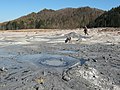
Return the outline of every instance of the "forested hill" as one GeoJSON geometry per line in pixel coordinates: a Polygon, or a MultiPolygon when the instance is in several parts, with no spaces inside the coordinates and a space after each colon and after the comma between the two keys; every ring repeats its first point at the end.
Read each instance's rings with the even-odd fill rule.
{"type": "Polygon", "coordinates": [[[93,22],[92,22],[88,25],[91,27],[120,27],[120,6],[119,6],[115,8],[113,8],[107,12],[106,12],[100,16],[93,22]]]}
{"type": "Polygon", "coordinates": [[[105,11],[94,8],[87,7],[84,7],[80,8],[67,8],[58,10],[44,9],[41,11],[37,13],[34,13],[34,12],[30,14],[19,18],[12,21],[2,23],[1,25],[0,23],[0,29],[10,30],[23,29],[42,29],[40,28],[49,29],[47,28],[54,29],[64,29],[62,28],[66,29],[70,28],[71,29],[75,28],[79,28],[89,24],[89,22],[90,22],[94,21],[97,17],[104,13],[104,12],[105,11]]]}

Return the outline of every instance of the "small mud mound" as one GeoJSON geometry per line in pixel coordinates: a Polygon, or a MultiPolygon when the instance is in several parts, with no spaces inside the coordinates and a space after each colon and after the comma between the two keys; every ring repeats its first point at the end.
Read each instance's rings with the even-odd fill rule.
{"type": "Polygon", "coordinates": [[[62,55],[58,55],[44,54],[36,54],[32,55],[25,55],[21,57],[18,58],[18,60],[24,63],[25,62],[33,63],[34,64],[38,66],[39,68],[39,66],[52,67],[59,67],[57,68],[62,67],[69,67],[77,63],[80,63],[80,60],[67,56],[62,55]]]}
{"type": "Polygon", "coordinates": [[[64,36],[69,37],[75,38],[80,36],[78,34],[74,32],[70,32],[70,33],[64,35],[64,36]]]}
{"type": "Polygon", "coordinates": [[[63,76],[62,79],[66,81],[69,81],[69,84],[73,86],[73,89],[78,90],[80,90],[75,88],[81,88],[81,87],[85,89],[82,90],[87,90],[86,88],[89,88],[91,90],[118,90],[120,89],[119,85],[115,84],[114,83],[112,80],[113,79],[107,79],[111,77],[108,77],[106,78],[102,76],[98,70],[92,67],[89,67],[87,64],[81,67],[81,66],[74,67],[67,70],[63,72],[63,76]],[[74,82],[72,82],[73,81],[74,79],[74,82]],[[71,82],[70,81],[71,79],[71,82]]]}

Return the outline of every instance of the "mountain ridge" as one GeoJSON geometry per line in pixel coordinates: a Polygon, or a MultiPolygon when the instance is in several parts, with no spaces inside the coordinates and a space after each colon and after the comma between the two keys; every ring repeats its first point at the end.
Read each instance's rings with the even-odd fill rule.
{"type": "Polygon", "coordinates": [[[95,20],[97,17],[104,13],[104,11],[99,9],[93,8],[91,8],[87,6],[88,7],[70,8],[66,8],[57,10],[47,9],[46,8],[38,12],[37,13],[33,12],[29,14],[16,19],[11,21],[5,22],[0,25],[0,29],[4,29],[7,30],[12,29],[10,30],[23,29],[49,29],[47,28],[54,29],[66,29],[70,28],[70,29],[83,27],[84,26],[95,20]]]}

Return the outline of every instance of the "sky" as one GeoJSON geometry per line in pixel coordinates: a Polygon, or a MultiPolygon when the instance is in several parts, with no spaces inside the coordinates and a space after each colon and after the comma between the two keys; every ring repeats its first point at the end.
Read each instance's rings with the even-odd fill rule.
{"type": "Polygon", "coordinates": [[[37,12],[36,13],[45,8],[50,9],[56,10],[64,8],[68,8],[70,7],[75,8],[88,6],[94,8],[96,8],[104,10],[109,10],[114,7],[116,7],[120,5],[120,0],[0,0],[0,22],[4,22],[6,21],[13,20],[22,16],[29,14],[33,12],[37,12]]]}

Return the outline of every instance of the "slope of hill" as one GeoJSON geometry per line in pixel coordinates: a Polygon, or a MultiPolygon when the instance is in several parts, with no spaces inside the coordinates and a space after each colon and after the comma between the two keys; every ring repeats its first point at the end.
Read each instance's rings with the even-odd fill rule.
{"type": "Polygon", "coordinates": [[[7,29],[5,30],[12,29],[32,29],[47,28],[45,29],[49,28],[53,29],[58,28],[56,29],[69,28],[77,28],[82,27],[88,24],[89,24],[89,22],[93,21],[99,16],[105,12],[102,10],[97,9],[88,7],[83,7],[81,8],[67,8],[58,10],[44,9],[41,11],[37,13],[34,13],[34,12],[28,15],[24,16],[12,21],[6,22],[0,25],[0,29],[7,29]]]}
{"type": "Polygon", "coordinates": [[[92,22],[88,25],[91,27],[120,27],[120,5],[119,7],[113,8],[107,12],[106,12],[100,16],[93,22],[92,22]]]}

